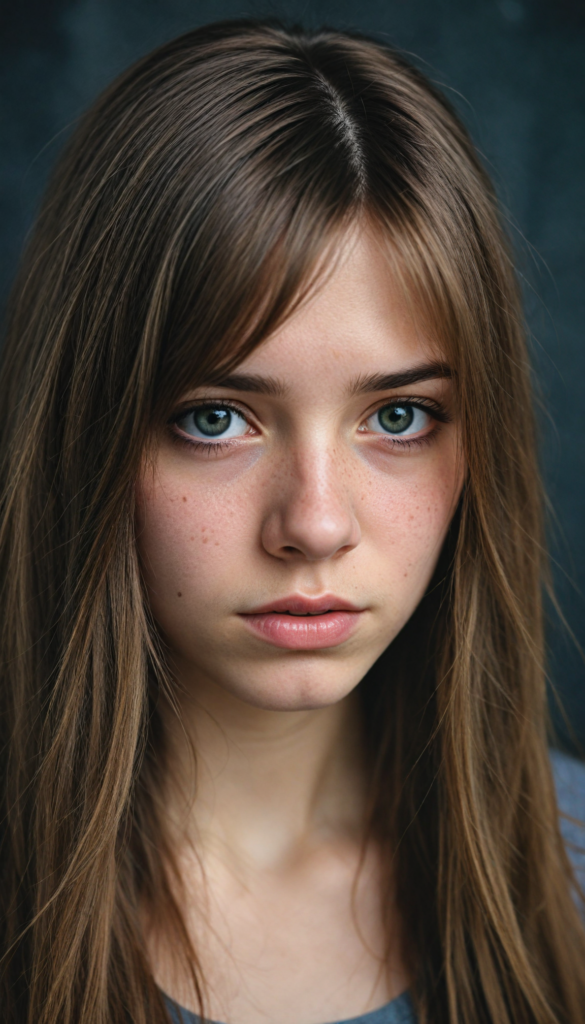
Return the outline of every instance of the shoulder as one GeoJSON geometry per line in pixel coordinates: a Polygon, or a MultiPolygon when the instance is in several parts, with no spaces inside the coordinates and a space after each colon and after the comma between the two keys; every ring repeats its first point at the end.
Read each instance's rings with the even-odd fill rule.
{"type": "Polygon", "coordinates": [[[568,853],[578,874],[581,885],[585,884],[585,763],[575,758],[556,750],[551,750],[550,754],[558,801],[561,831],[566,844],[568,853]]]}

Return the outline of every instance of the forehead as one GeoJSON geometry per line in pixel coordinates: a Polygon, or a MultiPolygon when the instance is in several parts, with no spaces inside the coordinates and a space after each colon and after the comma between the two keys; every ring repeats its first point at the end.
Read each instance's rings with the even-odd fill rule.
{"type": "Polygon", "coordinates": [[[325,388],[346,390],[351,382],[370,375],[397,372],[418,365],[444,361],[443,354],[429,333],[397,274],[393,271],[387,254],[378,239],[364,230],[346,237],[334,254],[330,268],[310,297],[280,328],[239,365],[239,372],[271,377],[286,385],[287,390],[321,391],[325,388]]]}

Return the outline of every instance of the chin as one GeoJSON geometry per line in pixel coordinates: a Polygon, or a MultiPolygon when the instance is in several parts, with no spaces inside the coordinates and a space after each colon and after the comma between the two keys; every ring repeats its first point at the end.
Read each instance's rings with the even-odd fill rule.
{"type": "Polygon", "coordinates": [[[269,711],[300,711],[315,710],[335,705],[349,695],[365,673],[356,674],[342,679],[343,673],[339,671],[339,664],[334,666],[329,678],[329,673],[324,673],[322,663],[312,670],[296,671],[289,674],[285,671],[272,675],[264,681],[256,676],[253,680],[240,679],[236,688],[229,687],[233,695],[250,706],[269,711]]]}

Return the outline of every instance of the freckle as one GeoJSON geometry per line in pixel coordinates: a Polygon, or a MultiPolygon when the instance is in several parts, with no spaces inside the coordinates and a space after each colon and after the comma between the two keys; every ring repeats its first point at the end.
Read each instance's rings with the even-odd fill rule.
{"type": "Polygon", "coordinates": [[[177,595],[179,598],[182,597],[182,592],[177,592],[177,595]]]}
{"type": "Polygon", "coordinates": [[[182,500],[184,501],[182,502],[186,502],[187,500],[186,496],[183,496],[182,500]]]}

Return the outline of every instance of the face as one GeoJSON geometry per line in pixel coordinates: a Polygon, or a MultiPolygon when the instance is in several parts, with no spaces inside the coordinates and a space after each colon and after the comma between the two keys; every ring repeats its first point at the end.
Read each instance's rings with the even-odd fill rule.
{"type": "Polygon", "coordinates": [[[347,696],[411,616],[430,580],[462,487],[463,473],[452,381],[444,372],[440,351],[413,316],[375,239],[363,234],[346,239],[333,272],[305,305],[219,385],[186,393],[170,421],[156,437],[138,485],[138,544],[153,613],[171,650],[178,678],[193,694],[210,687],[262,709],[298,710],[328,706],[347,696]]]}

